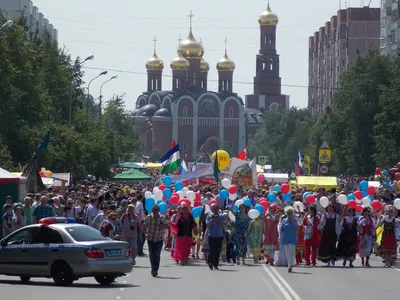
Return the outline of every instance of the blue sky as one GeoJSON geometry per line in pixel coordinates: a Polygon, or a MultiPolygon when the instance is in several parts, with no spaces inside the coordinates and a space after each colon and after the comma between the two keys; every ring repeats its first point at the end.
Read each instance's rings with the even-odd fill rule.
{"type": "MultiPolygon", "coordinates": [[[[217,80],[216,62],[224,55],[224,38],[228,38],[228,54],[236,63],[234,90],[241,96],[252,93],[252,83],[255,72],[255,57],[259,48],[259,30],[257,18],[266,9],[267,1],[263,0],[242,1],[216,0],[189,1],[175,0],[168,1],[162,0],[143,1],[127,0],[109,1],[103,0],[34,0],[33,2],[58,30],[60,46],[65,46],[73,57],[79,56],[83,58],[93,54],[96,58],[85,65],[100,70],[85,69],[85,78],[87,82],[105,69],[122,71],[109,71],[107,75],[91,83],[91,93],[98,98],[101,84],[115,74],[119,77],[103,87],[104,99],[108,99],[114,94],[126,94],[125,100],[128,109],[133,109],[137,98],[146,88],[146,77],[145,62],[152,55],[154,35],[157,37],[157,53],[165,64],[164,75],[171,75],[169,64],[175,55],[179,36],[186,37],[189,30],[189,10],[193,11],[193,31],[196,39],[202,39],[205,50],[204,58],[212,65],[208,76],[212,80],[217,80]]],[[[282,92],[291,96],[291,106],[307,107],[308,61],[308,38],[336,13],[339,8],[339,0],[271,0],[271,9],[281,18],[278,27],[277,46],[281,62],[282,92]]],[[[346,1],[342,0],[341,7],[367,5],[370,0],[360,0],[346,1]]],[[[163,86],[166,90],[171,88],[170,78],[164,77],[163,86]]],[[[209,90],[216,90],[218,84],[214,81],[209,83],[209,90]]],[[[371,7],[379,7],[380,0],[372,0],[371,7]]]]}

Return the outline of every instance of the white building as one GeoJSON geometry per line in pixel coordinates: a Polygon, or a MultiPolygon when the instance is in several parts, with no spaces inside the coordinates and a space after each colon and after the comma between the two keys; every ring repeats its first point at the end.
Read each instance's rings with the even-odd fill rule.
{"type": "Polygon", "coordinates": [[[26,17],[28,25],[31,27],[32,32],[38,31],[39,34],[43,34],[45,31],[49,32],[52,37],[54,41],[58,41],[58,32],[51,23],[47,20],[41,12],[40,14],[38,7],[34,6],[31,0],[0,0],[0,12],[5,17],[13,20],[19,18],[22,14],[26,17]]]}
{"type": "Polygon", "coordinates": [[[381,54],[397,55],[397,49],[400,48],[400,18],[399,9],[400,1],[396,0],[381,0],[381,37],[380,50],[381,54]]]}

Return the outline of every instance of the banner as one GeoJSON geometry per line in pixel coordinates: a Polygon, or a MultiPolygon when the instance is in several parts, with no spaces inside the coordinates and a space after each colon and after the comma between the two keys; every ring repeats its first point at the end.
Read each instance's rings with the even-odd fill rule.
{"type": "Polygon", "coordinates": [[[196,179],[203,177],[209,176],[213,176],[213,168],[211,167],[207,167],[200,169],[180,175],[170,175],[171,178],[173,183],[179,181],[188,181],[196,179]]]}

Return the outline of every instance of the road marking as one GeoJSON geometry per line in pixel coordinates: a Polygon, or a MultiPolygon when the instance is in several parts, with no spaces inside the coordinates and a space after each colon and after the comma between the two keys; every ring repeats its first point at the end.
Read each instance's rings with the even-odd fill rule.
{"type": "Polygon", "coordinates": [[[116,300],[120,300],[121,298],[121,296],[117,296],[116,299],[116,300]]]}
{"type": "Polygon", "coordinates": [[[264,264],[263,267],[265,271],[269,276],[272,280],[273,282],[278,288],[285,298],[287,300],[293,300],[292,298],[285,289],[282,285],[269,269],[264,264]]]}
{"type": "Polygon", "coordinates": [[[127,284],[127,281],[124,281],[121,283],[126,284],[127,284]]]}
{"type": "Polygon", "coordinates": [[[276,268],[271,267],[272,272],[276,275],[276,276],[283,284],[286,288],[291,294],[295,300],[301,300],[299,296],[297,294],[291,287],[287,282],[275,269],[276,268]]]}
{"type": "Polygon", "coordinates": [[[124,288],[120,288],[120,291],[123,292],[124,290],[124,288]]]}

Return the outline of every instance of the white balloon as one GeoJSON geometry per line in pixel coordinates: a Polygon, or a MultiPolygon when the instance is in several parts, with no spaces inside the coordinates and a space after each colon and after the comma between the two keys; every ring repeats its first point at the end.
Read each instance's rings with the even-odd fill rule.
{"type": "Polygon", "coordinates": [[[236,218],[234,214],[233,214],[230,210],[228,215],[231,221],[235,222],[236,218]]]}
{"type": "Polygon", "coordinates": [[[294,208],[297,213],[298,211],[303,212],[304,210],[304,204],[302,202],[298,201],[296,201],[293,205],[294,208]]]}
{"type": "Polygon", "coordinates": [[[145,194],[145,199],[150,198],[152,194],[150,191],[146,191],[145,194]]]}
{"type": "Polygon", "coordinates": [[[238,207],[244,203],[244,201],[240,199],[241,200],[237,200],[235,203],[235,207],[236,206],[238,207]]]}
{"type": "Polygon", "coordinates": [[[184,198],[184,194],[183,191],[179,191],[177,192],[179,195],[181,200],[182,199],[184,198]]]}
{"type": "Polygon", "coordinates": [[[237,199],[237,194],[229,194],[229,199],[233,201],[237,199]]]}
{"type": "Polygon", "coordinates": [[[186,194],[186,198],[191,201],[194,201],[196,197],[195,193],[192,191],[188,191],[186,194]]]}
{"type": "MultiPolygon", "coordinates": [[[[367,207],[371,205],[371,199],[368,197],[364,197],[362,200],[362,205],[367,206],[367,207]]],[[[399,200],[400,202],[400,199],[399,200]]]]}
{"type": "Polygon", "coordinates": [[[153,195],[158,189],[158,187],[154,187],[153,190],[153,195]]]}
{"type": "Polygon", "coordinates": [[[189,190],[188,187],[184,187],[182,190],[183,194],[186,195],[189,190]]]}
{"type": "Polygon", "coordinates": [[[255,209],[251,209],[248,213],[249,218],[254,219],[255,219],[260,216],[260,212],[259,211],[255,209]]]}
{"type": "Polygon", "coordinates": [[[225,179],[222,179],[221,183],[224,188],[228,189],[231,185],[231,180],[227,178],[223,178],[225,179]]]}
{"type": "Polygon", "coordinates": [[[324,196],[320,198],[319,203],[323,208],[326,208],[327,207],[329,203],[329,199],[326,197],[324,196]]]}
{"type": "Polygon", "coordinates": [[[395,198],[394,205],[396,208],[396,209],[400,209],[400,200],[398,197],[396,200],[395,198]]]}
{"type": "Polygon", "coordinates": [[[348,203],[348,199],[347,199],[346,195],[342,194],[338,196],[338,202],[343,205],[346,205],[348,203]]]}
{"type": "Polygon", "coordinates": [[[163,191],[159,190],[156,190],[154,194],[154,199],[155,201],[162,200],[163,196],[163,191]]]}

